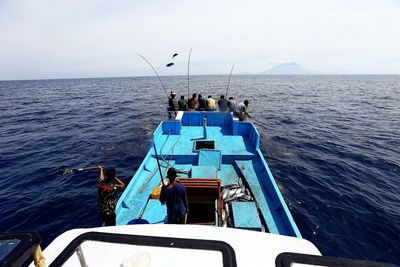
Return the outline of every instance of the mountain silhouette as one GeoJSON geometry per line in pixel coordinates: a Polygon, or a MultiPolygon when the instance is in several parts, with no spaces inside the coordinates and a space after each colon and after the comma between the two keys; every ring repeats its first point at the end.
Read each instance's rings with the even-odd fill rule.
{"type": "Polygon", "coordinates": [[[294,62],[289,62],[291,63],[283,63],[276,66],[268,70],[262,72],[259,74],[285,75],[305,75],[320,74],[319,72],[307,69],[301,66],[294,62]]]}

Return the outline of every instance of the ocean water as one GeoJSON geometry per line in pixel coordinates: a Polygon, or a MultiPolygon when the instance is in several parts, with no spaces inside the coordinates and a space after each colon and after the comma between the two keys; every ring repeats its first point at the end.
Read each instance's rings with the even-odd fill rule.
{"type": "MultiPolygon", "coordinates": [[[[274,176],[304,238],[314,243],[324,255],[400,263],[400,76],[232,76],[230,93],[238,100],[249,99],[251,113],[262,138],[261,147],[274,176]]],[[[37,230],[42,237],[44,246],[65,230],[80,227],[97,227],[102,223],[97,210],[97,171],[64,176],[54,175],[59,168],[102,165],[116,167],[118,176],[128,183],[150,147],[151,134],[165,115],[166,96],[158,81],[151,77],[135,78],[70,79],[64,80],[0,81],[0,231],[37,230]]],[[[215,95],[225,93],[228,76],[192,76],[190,86],[192,92],[215,95]]],[[[167,88],[186,95],[186,77],[162,77],[167,88]]]]}

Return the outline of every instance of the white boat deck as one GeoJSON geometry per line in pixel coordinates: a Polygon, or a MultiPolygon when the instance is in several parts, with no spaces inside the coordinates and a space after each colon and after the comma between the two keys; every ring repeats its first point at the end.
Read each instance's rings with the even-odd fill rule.
{"type": "MultiPolygon", "coordinates": [[[[167,237],[191,239],[224,241],[233,248],[237,266],[275,266],[275,259],[280,253],[291,252],[315,255],[321,255],[317,248],[310,242],[304,239],[285,236],[238,229],[190,225],[133,225],[127,226],[106,227],[70,230],[56,238],[44,251],[44,255],[49,266],[71,241],[80,235],[89,232],[96,232],[159,237],[167,237]]],[[[223,266],[222,253],[217,250],[209,250],[186,248],[176,248],[172,243],[167,247],[109,243],[97,241],[86,241],[81,244],[82,253],[88,266],[147,266],[151,267],[162,266],[223,266]]],[[[62,266],[81,266],[76,252],[62,266]]],[[[33,262],[30,266],[34,267],[33,262]]]]}

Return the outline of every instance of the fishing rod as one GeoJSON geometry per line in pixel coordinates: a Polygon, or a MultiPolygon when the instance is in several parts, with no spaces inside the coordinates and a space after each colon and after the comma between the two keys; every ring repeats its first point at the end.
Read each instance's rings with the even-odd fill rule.
{"type": "Polygon", "coordinates": [[[188,95],[188,99],[190,98],[189,83],[189,71],[190,61],[192,49],[191,47],[189,54],[188,60],[187,73],[187,83],[188,95]]]}
{"type": "Polygon", "coordinates": [[[157,160],[158,168],[160,175],[161,183],[163,187],[165,186],[163,180],[163,178],[160,164],[157,151],[156,148],[155,142],[153,142],[153,146],[155,154],[156,160],[157,160]]]}
{"type": "Polygon", "coordinates": [[[161,84],[168,99],[168,97],[169,97],[166,89],[162,81],[157,72],[151,63],[143,56],[141,54],[137,53],[138,57],[139,56],[148,63],[155,73],[161,84]]]}
{"type": "Polygon", "coordinates": [[[71,168],[61,169],[56,172],[57,175],[62,175],[62,176],[66,175],[83,171],[93,170],[98,169],[98,166],[92,167],[75,168],[71,168]]]}
{"type": "Polygon", "coordinates": [[[226,100],[227,99],[229,86],[230,84],[230,80],[233,72],[234,66],[234,64],[233,64],[231,69],[229,77],[227,86],[225,96],[226,100]]]}

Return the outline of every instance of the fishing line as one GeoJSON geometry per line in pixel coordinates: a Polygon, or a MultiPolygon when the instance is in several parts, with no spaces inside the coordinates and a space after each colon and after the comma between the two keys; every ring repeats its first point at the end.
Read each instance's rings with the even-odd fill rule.
{"type": "Polygon", "coordinates": [[[167,97],[168,99],[168,94],[166,89],[162,81],[157,72],[153,66],[145,57],[138,53],[137,54],[148,63],[155,73],[162,86],[167,97]]]}
{"type": "Polygon", "coordinates": [[[265,125],[265,122],[261,122],[261,121],[252,117],[251,120],[252,121],[259,124],[264,125],[265,125]]]}

